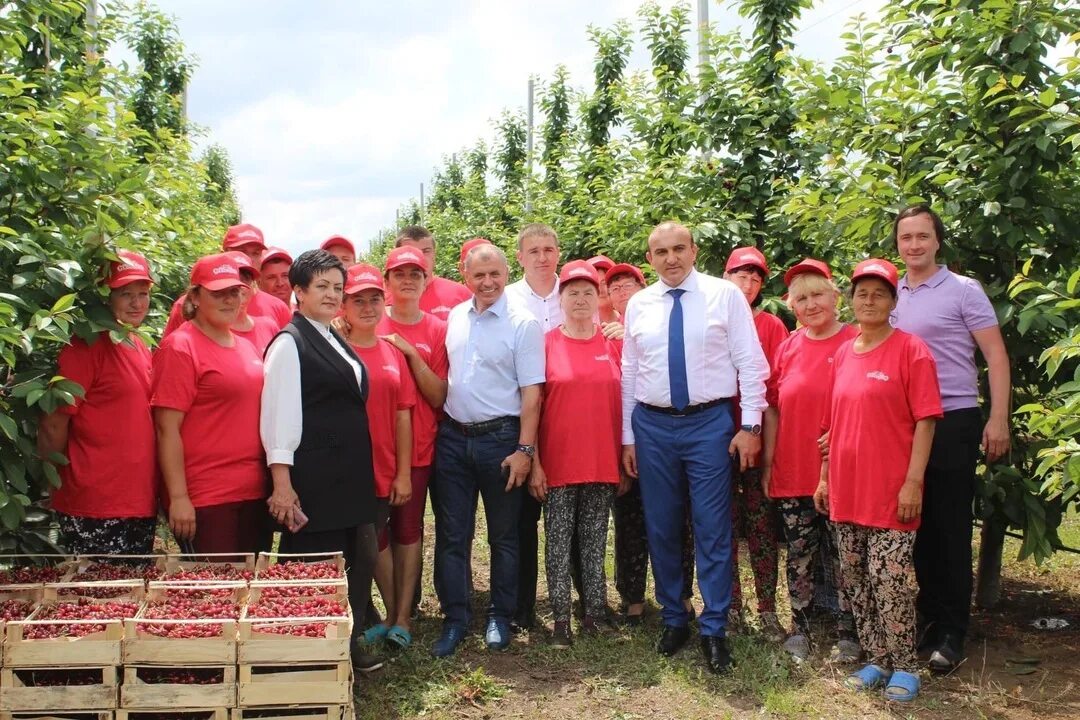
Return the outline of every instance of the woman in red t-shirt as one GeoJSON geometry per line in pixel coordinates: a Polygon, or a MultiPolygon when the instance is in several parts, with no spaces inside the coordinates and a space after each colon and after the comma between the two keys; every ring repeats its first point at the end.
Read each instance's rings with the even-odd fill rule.
{"type": "Polygon", "coordinates": [[[446,399],[449,364],[446,346],[447,323],[434,315],[421,310],[420,305],[428,280],[423,255],[416,246],[404,245],[390,251],[384,270],[386,289],[391,302],[377,328],[378,333],[403,353],[417,389],[417,399],[412,411],[413,454],[411,464],[412,493],[409,502],[390,508],[390,538],[395,561],[395,596],[411,599],[410,606],[401,605],[396,622],[389,630],[385,640],[402,648],[411,644],[410,623],[411,612],[419,602],[418,593],[422,564],[422,544],[427,490],[432,473],[439,414],[446,399]]]}
{"type": "MultiPolygon", "coordinates": [[[[827,265],[819,260],[806,259],[789,269],[783,278],[789,289],[787,302],[802,327],[781,343],[773,359],[773,372],[768,385],[769,414],[763,440],[762,486],[779,512],[781,529],[787,548],[786,570],[794,630],[783,646],[799,662],[810,656],[810,606],[814,602],[816,566],[820,560],[827,587],[838,588],[838,560],[827,519],[816,512],[813,499],[820,475],[821,456],[817,442],[827,389],[823,379],[829,375],[835,350],[858,334],[854,327],[838,321],[839,294],[827,265]]],[[[848,604],[841,594],[836,619],[840,637],[833,649],[833,657],[846,662],[856,662],[861,654],[848,604]]]]}
{"type": "MultiPolygon", "coordinates": [[[[777,619],[775,601],[778,572],[778,539],[776,534],[774,510],[762,486],[760,466],[741,471],[733,465],[732,480],[732,526],[735,530],[732,546],[732,565],[738,569],[738,536],[740,529],[745,533],[755,585],[760,630],[770,640],[780,643],[787,635],[777,619]]],[[[757,334],[766,358],[771,366],[777,346],[788,336],[788,330],[779,318],[761,309],[763,284],[768,278],[768,266],[762,253],[756,247],[739,247],[732,251],[727,261],[724,278],[734,283],[743,293],[752,309],[757,334]]],[[[742,598],[739,572],[733,572],[731,609],[728,624],[728,632],[742,625],[742,598]]],[[[736,410],[736,427],[741,424],[736,410]]]]}
{"type": "Polygon", "coordinates": [[[860,334],[836,350],[821,429],[829,434],[829,455],[822,463],[820,482],[814,496],[815,506],[835,523],[843,583],[869,663],[845,681],[846,686],[859,690],[885,686],[886,699],[910,702],[919,692],[915,646],[915,601],[917,590],[912,551],[921,513],[924,475],[936,423],[942,412],[935,361],[921,339],[890,326],[889,318],[896,305],[898,272],[890,262],[871,258],[858,264],[852,276],[852,303],[860,334]]]}
{"type": "Polygon", "coordinates": [[[374,575],[387,612],[386,623],[378,623],[364,632],[365,639],[369,644],[384,639],[392,626],[396,629],[395,638],[402,634],[410,640],[408,623],[411,609],[411,588],[406,595],[398,595],[399,575],[404,570],[390,551],[387,524],[391,507],[399,507],[409,502],[412,496],[411,463],[413,448],[411,414],[416,402],[416,389],[404,355],[390,343],[377,335],[377,327],[384,314],[384,280],[378,269],[361,262],[348,268],[343,311],[349,330],[346,338],[368,371],[370,378],[367,406],[373,456],[375,488],[377,503],[375,527],[379,552],[374,575]]]}
{"type": "Polygon", "coordinates": [[[607,602],[604,562],[610,506],[621,481],[619,462],[621,447],[621,355],[618,344],[606,339],[594,320],[597,311],[600,281],[596,270],[585,261],[568,262],[560,274],[560,302],[564,315],[563,325],[550,331],[545,338],[546,376],[538,445],[529,484],[530,494],[544,505],[546,544],[545,560],[549,595],[555,622],[553,642],[556,647],[568,647],[571,641],[571,565],[579,567],[585,613],[582,625],[584,632],[594,631],[605,618],[607,602]],[[578,557],[570,558],[576,536],[578,557]]]}
{"type": "Polygon", "coordinates": [[[249,341],[255,348],[261,358],[269,344],[277,334],[280,328],[277,322],[266,316],[253,316],[248,313],[249,304],[257,291],[260,272],[245,253],[230,250],[227,254],[235,260],[240,270],[241,277],[247,285],[242,291],[236,320],[231,327],[233,334],[249,341]]]}
{"type": "Polygon", "coordinates": [[[198,553],[227,553],[256,552],[269,548],[270,530],[265,504],[268,486],[263,449],[259,433],[260,401],[263,382],[262,359],[250,342],[232,333],[245,285],[236,260],[227,253],[205,256],[195,263],[184,305],[185,322],[164,340],[154,356],[151,402],[158,439],[158,458],[165,484],[170,527],[181,546],[198,553]]]}
{"type": "MultiPolygon", "coordinates": [[[[37,444],[42,458],[62,452],[69,463],[58,467],[62,485],[52,493],[51,504],[57,514],[63,546],[75,554],[147,554],[152,553],[157,510],[155,440],[150,408],[151,353],[136,333],[128,334],[122,342],[114,343],[104,330],[90,344],[75,336],[58,356],[58,374],[81,385],[85,394],[71,405],[60,408],[40,419],[37,444]]],[[[139,328],[148,313],[152,279],[146,258],[132,251],[120,250],[106,282],[110,290],[108,306],[115,320],[126,327],[139,328]]]]}

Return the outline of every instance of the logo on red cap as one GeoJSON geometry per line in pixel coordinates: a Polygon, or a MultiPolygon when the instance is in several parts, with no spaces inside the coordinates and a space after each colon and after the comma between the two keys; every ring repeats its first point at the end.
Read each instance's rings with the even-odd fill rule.
{"type": "Polygon", "coordinates": [[[353,277],[357,281],[374,282],[379,282],[379,277],[369,272],[365,272],[357,275],[353,277]]]}
{"type": "Polygon", "coordinates": [[[211,271],[214,275],[228,274],[231,275],[238,275],[238,269],[236,266],[225,264],[217,266],[211,271]]]}

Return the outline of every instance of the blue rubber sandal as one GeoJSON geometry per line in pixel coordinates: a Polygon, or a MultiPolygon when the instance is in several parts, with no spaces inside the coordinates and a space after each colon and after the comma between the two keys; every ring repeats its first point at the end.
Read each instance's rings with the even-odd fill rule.
{"type": "Polygon", "coordinates": [[[877,688],[885,685],[890,679],[890,675],[887,671],[876,665],[872,664],[868,664],[857,672],[851,675],[844,680],[844,685],[849,689],[857,691],[864,691],[877,688]]]}
{"type": "Polygon", "coordinates": [[[918,696],[921,685],[919,677],[911,673],[900,671],[896,671],[892,675],[884,691],[884,695],[887,700],[898,702],[911,702],[918,696]]]}
{"type": "Polygon", "coordinates": [[[396,646],[401,650],[405,650],[411,645],[412,639],[410,632],[401,626],[396,625],[389,629],[385,641],[396,646]]]}
{"type": "Polygon", "coordinates": [[[363,632],[363,640],[365,644],[373,645],[385,639],[389,631],[389,627],[382,623],[370,627],[363,632]]]}

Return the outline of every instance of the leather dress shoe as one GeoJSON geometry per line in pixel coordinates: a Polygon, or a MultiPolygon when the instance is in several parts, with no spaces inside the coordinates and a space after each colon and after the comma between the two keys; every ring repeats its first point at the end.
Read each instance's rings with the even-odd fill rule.
{"type": "Polygon", "coordinates": [[[660,639],[657,645],[657,652],[668,657],[672,656],[678,652],[686,643],[690,636],[690,631],[688,627],[680,627],[669,625],[665,625],[660,639]]]}
{"type": "Polygon", "coordinates": [[[725,637],[701,636],[701,645],[708,669],[715,674],[723,674],[730,671],[732,664],[732,659],[728,649],[725,637]]]}

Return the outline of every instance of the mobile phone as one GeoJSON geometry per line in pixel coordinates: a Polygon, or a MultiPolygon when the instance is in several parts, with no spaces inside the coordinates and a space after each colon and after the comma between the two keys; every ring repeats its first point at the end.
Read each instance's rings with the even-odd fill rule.
{"type": "Polygon", "coordinates": [[[292,533],[295,533],[302,529],[308,523],[309,519],[303,511],[299,508],[293,508],[293,522],[287,526],[287,530],[292,533]]]}

